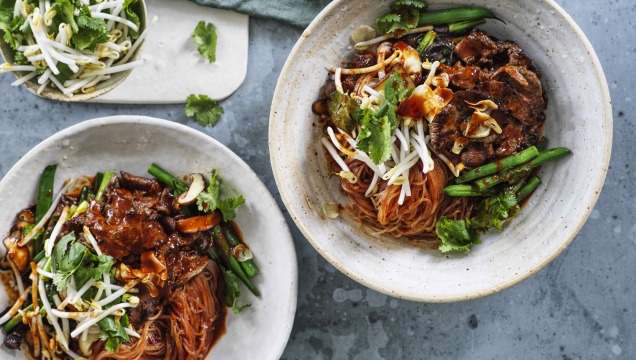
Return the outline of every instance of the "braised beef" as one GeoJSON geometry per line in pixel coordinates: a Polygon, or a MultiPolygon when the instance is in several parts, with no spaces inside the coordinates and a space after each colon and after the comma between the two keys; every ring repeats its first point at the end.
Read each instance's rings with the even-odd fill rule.
{"type": "Polygon", "coordinates": [[[512,41],[495,41],[480,31],[474,30],[460,41],[455,48],[455,53],[461,60],[451,66],[442,64],[438,71],[449,74],[449,88],[455,91],[454,98],[436,117],[430,125],[431,145],[435,151],[444,155],[455,164],[461,162],[470,168],[513,154],[535,144],[540,136],[542,126],[545,119],[546,97],[541,84],[541,75],[520,47],[512,41]],[[493,132],[485,138],[469,139],[469,143],[462,151],[459,156],[451,152],[456,139],[462,135],[461,127],[473,114],[474,110],[466,105],[464,101],[476,102],[475,99],[491,99],[499,108],[489,113],[502,129],[501,135],[493,132]]]}
{"type": "Polygon", "coordinates": [[[462,39],[455,47],[455,53],[468,65],[474,65],[483,66],[492,64],[494,56],[500,52],[500,47],[489,36],[482,32],[478,31],[473,31],[462,39]]]}
{"type": "Polygon", "coordinates": [[[163,190],[160,184],[157,180],[133,175],[129,173],[122,171],[121,174],[121,179],[123,187],[133,190],[137,190],[152,196],[158,194],[163,190]]]}
{"type": "Polygon", "coordinates": [[[492,143],[478,142],[471,142],[468,147],[463,150],[460,157],[462,163],[469,167],[476,167],[492,159],[495,153],[492,143]]]}
{"type": "Polygon", "coordinates": [[[438,113],[429,126],[431,146],[437,151],[441,152],[450,159],[458,159],[458,156],[451,151],[457,138],[463,136],[461,128],[470,118],[470,117],[475,110],[467,106],[466,101],[473,103],[478,102],[482,100],[489,99],[489,95],[473,90],[462,90],[454,93],[451,102],[438,113]]]}

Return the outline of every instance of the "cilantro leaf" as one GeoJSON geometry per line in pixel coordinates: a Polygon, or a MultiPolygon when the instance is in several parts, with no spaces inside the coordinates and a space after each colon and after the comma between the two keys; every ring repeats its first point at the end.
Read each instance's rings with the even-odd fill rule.
{"type": "Polygon", "coordinates": [[[375,164],[379,164],[389,159],[391,155],[392,145],[391,141],[393,126],[391,121],[387,115],[378,117],[368,108],[363,111],[363,116],[361,122],[362,125],[357,139],[358,143],[358,149],[366,152],[375,164]]]}
{"type": "Polygon", "coordinates": [[[0,8],[0,31],[4,32],[3,37],[4,41],[14,50],[18,50],[17,49],[19,45],[17,40],[12,32],[13,28],[13,23],[12,19],[13,15],[13,10],[8,8],[0,8]]]}
{"type": "Polygon", "coordinates": [[[78,24],[75,20],[74,13],[75,8],[71,1],[67,0],[56,0],[55,4],[52,5],[50,11],[55,11],[56,15],[50,28],[57,32],[60,24],[63,23],[70,25],[73,33],[77,34],[79,30],[78,24]]]}
{"type": "Polygon", "coordinates": [[[231,270],[222,268],[222,272],[224,277],[226,288],[224,302],[226,306],[231,307],[234,314],[239,314],[245,309],[251,306],[251,304],[246,304],[242,306],[237,306],[237,301],[240,296],[239,284],[238,283],[238,278],[231,270]]]}
{"type": "Polygon", "coordinates": [[[113,257],[106,255],[98,255],[94,254],[85,246],[76,240],[75,234],[71,232],[60,239],[54,247],[52,255],[52,264],[54,276],[53,281],[58,290],[62,290],[66,288],[68,279],[73,276],[75,284],[78,289],[91,279],[98,280],[111,271],[114,261],[113,257]]]}
{"type": "Polygon", "coordinates": [[[84,247],[86,253],[81,264],[82,271],[78,271],[73,274],[76,286],[79,289],[91,279],[96,280],[102,279],[104,274],[106,274],[110,272],[114,264],[114,260],[112,256],[106,255],[98,255],[94,254],[84,247]]]}
{"type": "Polygon", "coordinates": [[[196,27],[193,34],[192,38],[194,42],[198,45],[198,50],[201,55],[208,59],[210,63],[216,62],[216,54],[217,38],[216,29],[214,25],[210,23],[205,23],[204,21],[200,21],[196,27]]]}
{"type": "Polygon", "coordinates": [[[245,201],[242,195],[233,198],[229,198],[221,200],[220,198],[221,186],[222,181],[218,175],[218,170],[212,169],[209,185],[206,191],[200,193],[197,198],[197,206],[200,211],[208,212],[212,212],[218,209],[222,213],[224,221],[231,221],[235,216],[235,208],[244,203],[245,201]]]}
{"type": "Polygon", "coordinates": [[[104,20],[93,18],[88,7],[84,5],[81,9],[79,15],[75,18],[78,26],[78,31],[72,38],[72,42],[76,49],[81,50],[87,49],[91,51],[95,50],[98,44],[106,42],[110,39],[108,30],[104,20]]]}
{"type": "Polygon", "coordinates": [[[225,199],[220,201],[218,205],[218,209],[222,212],[222,214],[224,221],[229,221],[235,218],[235,209],[239,206],[245,203],[245,200],[241,194],[237,197],[225,199]]]}
{"type": "Polygon", "coordinates": [[[126,343],[130,342],[130,339],[124,328],[129,325],[128,315],[123,315],[119,320],[119,325],[115,320],[114,316],[108,316],[99,321],[97,324],[100,328],[100,338],[107,341],[105,345],[106,350],[112,353],[117,353],[120,343],[126,343]]]}
{"type": "Polygon", "coordinates": [[[331,119],[337,127],[345,131],[350,132],[354,129],[357,123],[356,119],[360,117],[359,113],[360,109],[358,103],[346,94],[341,93],[337,91],[332,92],[328,101],[328,111],[331,117],[331,119]]]}
{"type": "Polygon", "coordinates": [[[60,72],[60,74],[56,75],[54,75],[58,81],[62,84],[63,84],[72,77],[74,73],[67,64],[60,62],[57,65],[57,66],[60,72]]]}
{"type": "Polygon", "coordinates": [[[222,106],[216,101],[205,95],[191,95],[186,98],[185,113],[188,117],[195,117],[196,121],[202,126],[215,126],[224,112],[222,106]]]}
{"type": "Polygon", "coordinates": [[[419,0],[398,0],[389,5],[392,12],[382,17],[376,19],[376,24],[378,25],[378,29],[382,34],[393,33],[397,36],[402,36],[407,31],[416,27],[418,24],[420,16],[420,11],[425,10],[428,6],[426,2],[419,0]]]}
{"type": "Polygon", "coordinates": [[[86,248],[82,245],[75,242],[76,238],[73,232],[71,232],[60,239],[54,247],[52,254],[52,265],[54,272],[53,283],[59,291],[64,290],[68,279],[80,266],[85,254],[82,248],[86,248]],[[71,244],[69,249],[69,243],[71,244]]]}
{"type": "MultiPolygon", "coordinates": [[[[129,6],[135,4],[138,0],[125,0],[123,7],[126,13],[126,18],[130,21],[134,23],[139,29],[141,25],[140,20],[138,14],[129,6]]],[[[129,27],[128,32],[129,36],[133,39],[137,39],[140,35],[139,31],[135,31],[129,27]]]]}
{"type": "Polygon", "coordinates": [[[484,199],[478,205],[475,210],[476,215],[473,219],[473,228],[478,230],[485,231],[492,227],[496,228],[498,231],[502,231],[502,225],[505,220],[516,216],[520,213],[520,209],[517,197],[515,193],[512,189],[505,189],[504,191],[495,196],[484,199]]]}
{"type": "Polygon", "coordinates": [[[220,196],[220,188],[222,180],[218,177],[218,173],[216,169],[211,170],[211,176],[207,190],[200,193],[197,198],[197,206],[200,211],[212,212],[217,209],[220,196]]]}
{"type": "Polygon", "coordinates": [[[439,247],[439,250],[443,253],[456,251],[461,252],[469,252],[471,246],[481,243],[480,239],[476,231],[471,228],[471,221],[467,219],[465,220],[452,220],[446,217],[442,217],[437,221],[435,230],[442,243],[439,247]]]}
{"type": "Polygon", "coordinates": [[[414,89],[409,89],[407,84],[404,80],[399,72],[396,69],[387,80],[384,86],[384,94],[386,101],[394,105],[396,105],[403,101],[404,99],[408,98],[414,89]]]}
{"type": "Polygon", "coordinates": [[[24,53],[22,52],[17,51],[14,55],[14,62],[18,64],[28,64],[28,60],[24,53]]]}

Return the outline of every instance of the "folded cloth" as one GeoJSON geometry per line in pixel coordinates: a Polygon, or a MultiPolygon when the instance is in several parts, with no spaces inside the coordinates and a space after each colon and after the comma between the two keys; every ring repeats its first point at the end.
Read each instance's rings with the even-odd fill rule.
{"type": "Polygon", "coordinates": [[[304,28],[310,23],[313,19],[331,0],[193,0],[196,4],[231,10],[247,14],[254,17],[274,19],[293,25],[304,28]]]}

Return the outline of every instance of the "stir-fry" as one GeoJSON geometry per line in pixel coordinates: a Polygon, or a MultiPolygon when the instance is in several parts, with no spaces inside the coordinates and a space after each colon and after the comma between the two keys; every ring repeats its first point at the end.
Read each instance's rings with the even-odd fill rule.
{"type": "Polygon", "coordinates": [[[117,175],[108,171],[95,176],[67,180],[54,196],[55,165],[48,166],[42,174],[36,203],[19,213],[9,235],[4,241],[7,252],[1,264],[10,276],[2,276],[8,295],[15,302],[0,316],[0,324],[5,335],[4,347],[26,351],[30,358],[45,359],[59,358],[118,359],[159,358],[172,359],[204,359],[214,343],[223,332],[226,313],[224,305],[239,313],[250,304],[239,305],[239,280],[256,296],[260,295],[252,280],[258,272],[251,250],[242,240],[241,232],[234,220],[236,208],[245,202],[243,197],[221,197],[221,178],[215,169],[207,181],[202,174],[191,174],[188,182],[181,181],[154,164],[148,170],[156,179],[140,177],[124,172],[117,175]]]}

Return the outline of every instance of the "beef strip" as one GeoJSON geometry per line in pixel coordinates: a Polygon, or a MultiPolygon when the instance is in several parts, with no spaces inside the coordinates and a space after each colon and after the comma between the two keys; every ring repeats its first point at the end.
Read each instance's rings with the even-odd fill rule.
{"type": "Polygon", "coordinates": [[[468,65],[487,66],[492,65],[494,56],[501,52],[500,46],[487,35],[485,33],[478,31],[472,31],[457,44],[455,48],[455,53],[468,65]]]}
{"type": "Polygon", "coordinates": [[[122,187],[132,190],[137,190],[142,192],[145,194],[152,196],[159,194],[162,190],[162,186],[157,180],[153,179],[136,176],[126,172],[122,171],[121,174],[122,187]]]}

